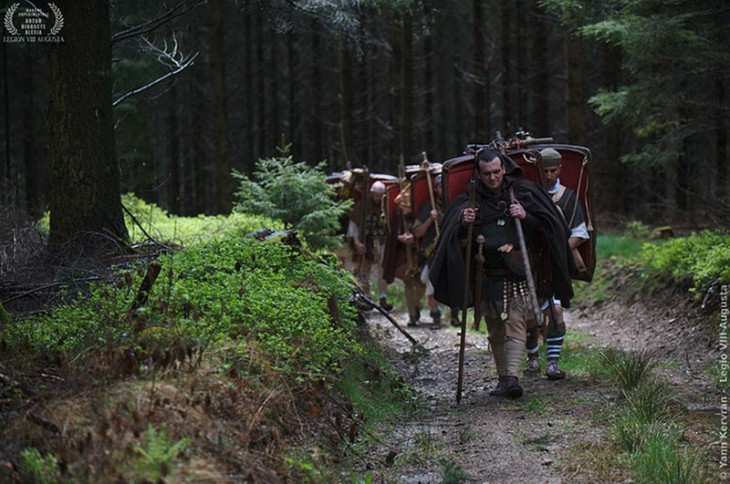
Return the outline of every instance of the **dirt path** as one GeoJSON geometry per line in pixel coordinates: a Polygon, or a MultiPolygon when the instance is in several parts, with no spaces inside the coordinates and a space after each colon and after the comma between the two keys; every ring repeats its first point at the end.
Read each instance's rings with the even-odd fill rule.
{"type": "MultiPolygon", "coordinates": [[[[497,380],[496,373],[485,333],[468,332],[463,390],[461,405],[456,404],[459,333],[458,328],[446,327],[433,331],[428,324],[406,330],[429,352],[414,351],[411,343],[380,314],[372,313],[367,316],[372,333],[395,352],[394,364],[419,396],[418,409],[410,420],[398,425],[372,452],[373,460],[367,467],[377,482],[422,483],[463,482],[527,482],[531,483],[594,482],[606,479],[605,470],[599,475],[589,462],[576,462],[575,449],[595,448],[609,439],[610,423],[601,417],[601,411],[618,398],[604,382],[596,381],[587,371],[571,371],[570,361],[563,363],[569,377],[562,381],[549,381],[543,375],[525,376],[520,380],[526,395],[514,401],[488,396],[497,380]]],[[[566,312],[568,331],[580,335],[579,339],[565,342],[590,350],[609,345],[624,349],[650,347],[646,332],[653,333],[651,325],[645,324],[634,331],[618,331],[617,324],[605,315],[616,313],[616,308],[608,308],[591,318],[577,310],[566,312]]],[[[712,390],[710,382],[689,371],[681,372],[677,375],[668,375],[683,399],[690,404],[691,399],[706,416],[719,400],[712,390]]],[[[405,328],[407,315],[395,310],[391,315],[405,328]]],[[[625,480],[627,476],[619,468],[615,472],[615,480],[625,480]]],[[[667,343],[666,338],[655,338],[657,347],[667,343]]],[[[420,320],[430,322],[426,311],[420,320]]],[[[667,358],[672,358],[672,352],[666,351],[667,358]]]]}

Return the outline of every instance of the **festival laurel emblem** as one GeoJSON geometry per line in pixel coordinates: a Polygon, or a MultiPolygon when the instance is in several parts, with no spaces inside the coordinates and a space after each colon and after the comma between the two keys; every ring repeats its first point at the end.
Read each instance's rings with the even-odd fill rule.
{"type": "Polygon", "coordinates": [[[6,35],[2,38],[6,42],[28,42],[51,43],[64,42],[63,36],[59,35],[64,25],[65,20],[60,8],[54,3],[48,3],[49,12],[44,11],[36,7],[21,7],[21,3],[17,2],[8,6],[3,19],[3,23],[6,35]]]}

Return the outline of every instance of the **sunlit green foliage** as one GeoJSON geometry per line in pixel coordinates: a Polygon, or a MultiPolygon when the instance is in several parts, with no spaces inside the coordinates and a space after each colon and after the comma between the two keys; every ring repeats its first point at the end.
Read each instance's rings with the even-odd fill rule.
{"type": "Polygon", "coordinates": [[[177,341],[186,347],[206,347],[214,342],[229,347],[232,352],[245,351],[252,345],[269,357],[275,368],[307,378],[317,378],[319,373],[333,370],[343,358],[357,351],[358,345],[354,339],[356,312],[350,301],[352,287],[348,274],[327,267],[283,244],[263,244],[247,240],[228,239],[201,244],[161,258],[162,270],[146,304],[128,315],[145,269],[120,274],[116,285],[100,284],[91,287],[84,296],[57,308],[49,315],[31,317],[4,328],[2,338],[13,347],[30,348],[38,354],[55,350],[72,357],[93,347],[119,347],[125,345],[142,352],[177,341]],[[240,339],[248,344],[228,345],[240,339]]]}
{"type": "Polygon", "coordinates": [[[131,194],[123,195],[123,205],[129,213],[125,214],[125,222],[129,230],[130,240],[134,243],[144,242],[150,237],[160,242],[186,245],[232,237],[243,237],[257,230],[268,228],[275,230],[282,229],[282,223],[261,215],[256,215],[249,213],[234,213],[228,216],[203,216],[191,217],[171,216],[168,212],[156,205],[150,204],[131,194]]]}
{"type": "Polygon", "coordinates": [[[644,244],[641,253],[641,258],[646,268],[645,277],[650,278],[659,277],[666,281],[686,284],[690,287],[690,291],[700,297],[709,284],[725,284],[730,283],[730,234],[710,231],[703,231],[689,236],[676,238],[661,242],[644,244]]]}
{"type": "Polygon", "coordinates": [[[730,234],[720,231],[703,231],[686,236],[659,240],[650,239],[651,230],[642,224],[632,223],[627,226],[626,235],[600,234],[597,243],[597,258],[598,262],[593,282],[589,284],[576,284],[576,301],[593,302],[611,299],[610,294],[616,284],[633,284],[635,292],[649,292],[666,286],[683,287],[695,297],[700,298],[705,295],[709,287],[730,283],[730,234]]]}

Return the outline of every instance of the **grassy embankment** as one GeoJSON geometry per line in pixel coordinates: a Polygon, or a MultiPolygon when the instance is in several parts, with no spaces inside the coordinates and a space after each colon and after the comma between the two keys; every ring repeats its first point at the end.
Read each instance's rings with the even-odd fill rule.
{"type": "Polygon", "coordinates": [[[227,478],[262,481],[277,479],[326,481],[352,477],[335,465],[333,456],[341,456],[367,429],[402,409],[406,390],[360,331],[349,274],[330,268],[319,259],[285,244],[248,241],[244,236],[263,227],[280,228],[271,220],[240,213],[225,217],[173,217],[136,199],[124,199],[136,222],[128,221],[133,241],[146,242],[148,236],[176,249],[133,254],[104,279],[89,285],[69,284],[61,296],[63,304],[0,326],[0,373],[3,377],[0,464],[3,478],[43,482],[94,482],[119,480],[145,482],[227,478]]]}
{"type": "MultiPolygon", "coordinates": [[[[656,376],[656,368],[663,363],[656,355],[645,352],[628,353],[610,349],[597,353],[582,345],[583,335],[569,335],[563,359],[565,368],[572,374],[584,375],[609,383],[617,398],[595,413],[595,422],[610,427],[610,442],[597,446],[582,446],[572,449],[570,461],[581,465],[565,463],[567,471],[590,468],[598,479],[630,478],[637,482],[691,483],[698,482],[713,482],[717,476],[718,464],[708,462],[709,448],[701,448],[687,439],[685,432],[693,417],[676,401],[670,386],[656,376]]],[[[598,240],[598,264],[595,280],[589,285],[578,283],[576,300],[589,308],[593,305],[618,298],[628,304],[639,298],[648,298],[670,288],[674,297],[686,298],[700,305],[702,301],[710,307],[707,320],[712,324],[722,325],[719,308],[719,289],[730,282],[730,237],[727,233],[706,231],[669,239],[651,239],[649,230],[640,224],[631,224],[624,234],[602,234],[598,240]],[[718,301],[707,300],[712,294],[718,301]]],[[[721,383],[719,368],[712,367],[707,371],[713,376],[719,391],[727,391],[727,383],[721,383]]]]}

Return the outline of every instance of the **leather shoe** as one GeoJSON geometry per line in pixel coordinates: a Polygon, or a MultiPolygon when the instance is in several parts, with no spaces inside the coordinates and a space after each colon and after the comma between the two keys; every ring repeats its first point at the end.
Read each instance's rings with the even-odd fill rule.
{"type": "Polygon", "coordinates": [[[497,384],[494,389],[489,392],[490,397],[491,396],[496,396],[500,397],[505,396],[505,392],[507,383],[507,377],[499,377],[499,380],[497,384]]]}
{"type": "Polygon", "coordinates": [[[391,311],[393,309],[393,305],[388,303],[386,298],[380,298],[379,303],[380,307],[383,309],[387,312],[391,311]]]}
{"type": "Polygon", "coordinates": [[[535,355],[534,357],[528,356],[524,372],[528,373],[539,373],[541,368],[539,356],[535,355]]]}
{"type": "Polygon", "coordinates": [[[521,397],[523,394],[523,390],[518,381],[518,377],[506,377],[507,381],[505,391],[505,397],[515,399],[521,397]]]}
{"type": "Polygon", "coordinates": [[[545,373],[548,379],[553,380],[560,380],[566,378],[566,373],[559,368],[558,361],[553,360],[547,362],[546,371],[545,373]]]}
{"type": "Polygon", "coordinates": [[[523,394],[523,390],[519,383],[518,378],[513,376],[500,377],[498,384],[489,394],[492,396],[511,398],[520,398],[523,394]]]}

